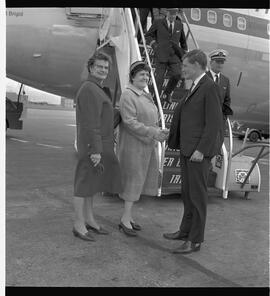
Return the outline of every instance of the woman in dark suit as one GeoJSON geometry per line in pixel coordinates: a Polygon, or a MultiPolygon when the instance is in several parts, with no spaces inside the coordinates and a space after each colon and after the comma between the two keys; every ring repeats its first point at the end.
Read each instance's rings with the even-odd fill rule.
{"type": "Polygon", "coordinates": [[[121,189],[121,179],[119,163],[114,153],[113,134],[113,107],[110,99],[103,89],[102,83],[107,77],[109,70],[110,58],[103,53],[96,52],[88,62],[88,67],[89,75],[87,80],[83,83],[78,92],[76,98],[77,145],[78,151],[78,161],[75,174],[74,189],[74,196],[75,222],[74,220],[73,234],[81,239],[91,241],[95,240],[91,233],[92,232],[99,234],[109,234],[106,230],[98,224],[93,215],[93,201],[96,194],[101,192],[120,193],[121,189]]]}

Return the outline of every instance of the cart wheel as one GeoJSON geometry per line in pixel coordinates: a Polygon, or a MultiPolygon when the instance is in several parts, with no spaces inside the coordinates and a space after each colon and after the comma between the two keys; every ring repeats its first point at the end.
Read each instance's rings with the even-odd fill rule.
{"type": "Polygon", "coordinates": [[[247,201],[248,200],[250,199],[249,194],[251,192],[246,191],[244,195],[244,197],[247,201]]]}
{"type": "Polygon", "coordinates": [[[257,143],[258,139],[260,139],[260,135],[259,132],[255,131],[252,131],[248,136],[250,141],[255,143],[256,141],[257,143]]]}

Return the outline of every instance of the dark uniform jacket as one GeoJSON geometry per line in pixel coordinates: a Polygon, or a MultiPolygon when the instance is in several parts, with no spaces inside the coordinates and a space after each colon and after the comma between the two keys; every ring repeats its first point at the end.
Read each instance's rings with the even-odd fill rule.
{"type": "Polygon", "coordinates": [[[184,50],[187,50],[187,46],[182,22],[179,20],[175,20],[174,25],[173,33],[171,37],[166,17],[163,19],[159,19],[155,20],[151,27],[145,35],[148,44],[155,39],[156,42],[154,46],[153,45],[155,56],[158,62],[163,63],[169,62],[174,63],[179,63],[183,54],[184,54],[184,50]]]}
{"type": "MultiPolygon", "coordinates": [[[[233,115],[233,111],[230,106],[231,102],[230,93],[230,84],[229,80],[226,76],[221,73],[220,72],[219,83],[219,90],[222,107],[223,114],[227,116],[228,115],[233,115]]],[[[210,71],[207,71],[206,73],[213,81],[213,77],[210,71]]]]}
{"type": "Polygon", "coordinates": [[[197,150],[204,154],[204,157],[209,157],[211,158],[219,152],[223,141],[223,125],[221,105],[220,102],[217,85],[206,75],[204,75],[191,93],[187,98],[184,97],[179,103],[174,112],[168,142],[169,149],[180,149],[181,154],[188,157],[191,156],[194,151],[197,150]]]}

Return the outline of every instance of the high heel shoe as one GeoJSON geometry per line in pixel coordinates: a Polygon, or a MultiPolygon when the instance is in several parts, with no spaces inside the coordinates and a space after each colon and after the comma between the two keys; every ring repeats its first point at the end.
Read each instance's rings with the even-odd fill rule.
{"type": "Polygon", "coordinates": [[[131,222],[130,220],[130,223],[133,229],[139,231],[142,229],[140,225],[135,223],[136,222],[131,222]]]}
{"type": "Polygon", "coordinates": [[[79,232],[78,232],[74,227],[72,231],[74,236],[86,241],[95,241],[95,238],[91,235],[92,234],[88,232],[85,234],[83,234],[79,232]]]}
{"type": "Polygon", "coordinates": [[[126,235],[131,236],[137,236],[137,234],[135,230],[133,229],[131,229],[127,227],[121,222],[120,221],[119,227],[119,231],[120,231],[122,230],[126,235]]]}
{"type": "Polygon", "coordinates": [[[108,231],[101,227],[99,229],[95,228],[90,225],[86,223],[85,225],[87,230],[91,230],[96,233],[99,234],[104,235],[108,235],[109,233],[108,231]]]}

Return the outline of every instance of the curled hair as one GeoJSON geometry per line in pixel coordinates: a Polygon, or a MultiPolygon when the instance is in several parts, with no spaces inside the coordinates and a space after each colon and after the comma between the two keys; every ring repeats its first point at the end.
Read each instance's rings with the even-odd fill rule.
{"type": "Polygon", "coordinates": [[[106,54],[102,52],[97,51],[97,52],[94,53],[92,57],[88,60],[87,65],[88,72],[90,73],[90,69],[94,64],[96,60],[100,60],[107,61],[109,64],[109,66],[112,62],[110,56],[109,56],[106,54]]]}
{"type": "Polygon", "coordinates": [[[141,61],[137,61],[135,62],[130,66],[129,79],[130,83],[132,83],[132,80],[138,72],[143,70],[149,72],[149,74],[151,70],[149,66],[145,63],[141,61]]]}
{"type": "Polygon", "coordinates": [[[189,63],[192,64],[194,64],[196,62],[201,66],[202,70],[206,70],[207,62],[207,57],[205,53],[201,50],[199,49],[195,49],[191,51],[186,53],[183,57],[182,60],[186,59],[187,58],[189,63]]]}

